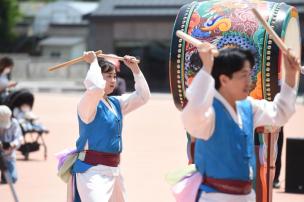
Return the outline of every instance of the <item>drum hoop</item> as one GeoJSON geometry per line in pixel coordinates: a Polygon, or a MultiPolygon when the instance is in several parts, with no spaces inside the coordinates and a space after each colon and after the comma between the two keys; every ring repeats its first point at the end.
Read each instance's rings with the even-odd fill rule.
{"type": "MultiPolygon", "coordinates": [[[[295,7],[291,6],[290,8],[289,6],[289,12],[291,13],[285,21],[283,25],[283,32],[281,34],[281,38],[285,40],[283,41],[287,41],[286,35],[288,30],[287,29],[290,24],[291,19],[292,20],[296,20],[297,22],[298,27],[299,31],[298,34],[299,44],[301,44],[300,28],[299,21],[299,15],[297,9],[295,7]]],[[[296,87],[295,87],[298,91],[300,79],[300,72],[297,76],[296,87]]],[[[298,55],[300,58],[301,60],[301,47],[300,45],[298,55]]],[[[281,72],[283,72],[282,69],[282,67],[280,67],[281,72]]],[[[281,62],[280,60],[281,64],[282,64],[282,59],[281,62]]],[[[283,79],[283,74],[282,77],[283,79]]],[[[286,45],[288,45],[287,43],[286,45]]]]}
{"type": "MultiPolygon", "coordinates": [[[[280,92],[279,79],[279,73],[281,68],[282,54],[281,52],[274,42],[266,32],[264,38],[264,44],[262,58],[262,62],[261,71],[263,71],[262,86],[263,95],[264,99],[269,101],[273,100],[276,94],[280,92]],[[278,58],[274,61],[273,58],[278,58]]],[[[274,7],[273,11],[269,18],[268,22],[278,34],[281,38],[284,38],[286,33],[286,28],[290,21],[293,16],[286,17],[285,13],[289,13],[292,12],[293,7],[290,6],[284,3],[276,3],[274,7]]]]}
{"type": "Polygon", "coordinates": [[[170,72],[170,87],[174,102],[177,108],[180,110],[186,105],[187,101],[185,96],[184,65],[184,57],[185,43],[182,39],[178,39],[178,37],[174,34],[178,30],[187,31],[189,23],[189,19],[191,16],[194,10],[197,7],[198,3],[196,1],[189,4],[184,5],[180,10],[175,22],[172,37],[170,53],[169,74],[170,72]],[[173,50],[178,50],[174,53],[173,50]],[[179,92],[177,94],[173,92],[179,92]]]}
{"type": "MultiPolygon", "coordinates": [[[[277,68],[279,64],[278,61],[279,49],[278,48],[275,44],[273,40],[269,37],[268,33],[265,30],[264,39],[264,43],[262,51],[262,56],[261,71],[263,72],[262,77],[262,90],[263,98],[269,101],[273,100],[273,99],[277,92],[279,92],[278,87],[277,80],[278,82],[278,73],[277,68]],[[277,60],[273,60],[274,57],[278,57],[278,59],[277,60]],[[272,92],[272,89],[275,89],[276,93],[272,92]]],[[[283,27],[279,26],[278,27],[277,17],[279,13],[282,4],[274,4],[274,8],[273,8],[270,16],[269,17],[268,22],[273,29],[278,33],[281,29],[283,27]]]]}

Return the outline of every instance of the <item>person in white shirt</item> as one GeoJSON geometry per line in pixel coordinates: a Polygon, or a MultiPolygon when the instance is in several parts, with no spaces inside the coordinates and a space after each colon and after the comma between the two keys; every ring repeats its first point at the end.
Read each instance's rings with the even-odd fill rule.
{"type": "Polygon", "coordinates": [[[188,102],[182,112],[182,121],[186,130],[194,137],[197,138],[194,155],[194,161],[197,169],[203,178],[197,197],[199,202],[232,202],[255,202],[255,194],[252,188],[252,182],[255,177],[255,159],[253,138],[254,128],[267,125],[276,126],[281,126],[285,124],[295,111],[296,89],[296,78],[300,68],[299,59],[290,51],[284,57],[285,78],[282,84],[280,93],[276,95],[275,100],[271,102],[264,100],[256,100],[248,96],[251,85],[251,70],[254,64],[254,60],[252,55],[249,51],[238,49],[226,49],[220,50],[219,56],[214,58],[211,51],[214,46],[210,46],[198,48],[200,57],[203,63],[203,67],[197,74],[192,83],[186,91],[186,95],[188,102]]]}
{"type": "Polygon", "coordinates": [[[76,144],[77,148],[78,158],[74,164],[71,172],[76,179],[76,192],[73,201],[90,202],[121,202],[126,201],[126,197],[122,178],[119,170],[120,154],[122,151],[122,124],[124,116],[134,110],[147,103],[150,97],[150,93],[148,85],[136,62],[134,57],[128,56],[124,56],[124,64],[132,71],[135,81],[135,91],[129,94],[124,94],[121,96],[107,96],[114,90],[116,82],[116,77],[115,66],[106,60],[98,61],[94,51],[84,53],[84,60],[91,65],[84,82],[86,90],[78,105],[79,137],[76,144]]]}

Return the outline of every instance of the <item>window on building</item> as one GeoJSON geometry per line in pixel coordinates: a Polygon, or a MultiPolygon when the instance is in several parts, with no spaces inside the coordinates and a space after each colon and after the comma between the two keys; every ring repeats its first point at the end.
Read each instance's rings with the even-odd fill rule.
{"type": "MultiPolygon", "coordinates": [[[[158,92],[169,92],[169,73],[168,69],[169,49],[169,41],[162,42],[150,41],[143,44],[139,44],[135,42],[125,43],[115,43],[115,53],[122,56],[125,55],[133,55],[139,57],[141,61],[140,65],[141,69],[145,76],[149,84],[150,90],[158,92]]],[[[120,75],[126,79],[127,85],[127,89],[130,90],[133,88],[133,78],[128,69],[122,63],[120,75]]]]}
{"type": "Polygon", "coordinates": [[[50,53],[50,57],[55,58],[60,58],[61,57],[61,53],[57,51],[54,51],[50,53]]]}

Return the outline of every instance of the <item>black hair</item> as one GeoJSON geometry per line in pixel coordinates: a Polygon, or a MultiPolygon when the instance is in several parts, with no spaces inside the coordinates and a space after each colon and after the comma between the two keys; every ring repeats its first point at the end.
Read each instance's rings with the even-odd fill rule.
{"type": "Polygon", "coordinates": [[[218,90],[221,86],[220,80],[219,79],[220,75],[225,75],[229,77],[230,78],[232,78],[233,73],[234,73],[241,70],[244,66],[245,61],[249,61],[250,65],[251,70],[252,69],[255,63],[254,57],[250,50],[241,49],[237,48],[227,48],[220,50],[219,56],[214,59],[214,63],[212,71],[212,75],[215,80],[215,88],[218,90]]]}
{"type": "Polygon", "coordinates": [[[3,72],[5,68],[10,67],[12,67],[14,64],[13,60],[9,57],[4,57],[0,59],[0,74],[2,74],[2,72],[3,72]]]}
{"type": "Polygon", "coordinates": [[[103,73],[107,73],[110,72],[114,70],[115,72],[115,65],[112,63],[103,59],[103,58],[99,59],[98,58],[98,63],[101,69],[102,74],[103,73]]]}

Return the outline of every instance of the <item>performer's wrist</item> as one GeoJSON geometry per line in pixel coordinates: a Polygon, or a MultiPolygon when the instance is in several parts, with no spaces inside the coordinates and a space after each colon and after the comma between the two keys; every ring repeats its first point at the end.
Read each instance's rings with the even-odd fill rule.
{"type": "Polygon", "coordinates": [[[289,87],[294,88],[296,84],[296,73],[286,73],[285,76],[285,82],[289,87]]]}
{"type": "Polygon", "coordinates": [[[135,75],[139,75],[141,72],[139,67],[135,67],[137,68],[132,68],[132,73],[135,75]]]}

